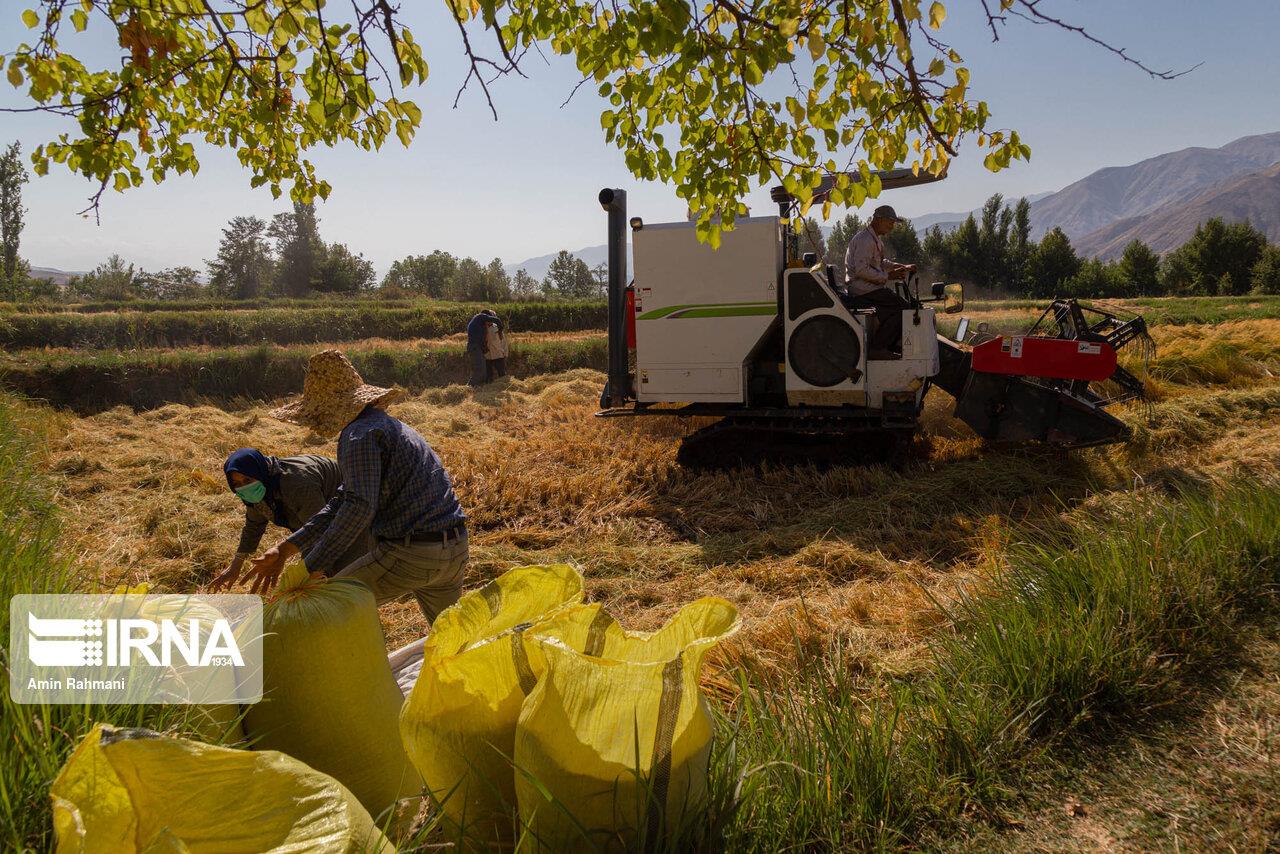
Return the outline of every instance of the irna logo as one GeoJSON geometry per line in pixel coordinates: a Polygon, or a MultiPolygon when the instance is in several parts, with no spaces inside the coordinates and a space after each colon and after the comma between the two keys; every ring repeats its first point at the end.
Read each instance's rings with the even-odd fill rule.
{"type": "Polygon", "coordinates": [[[10,696],[16,703],[193,704],[253,704],[262,696],[262,598],[240,594],[157,594],[125,592],[104,594],[17,594],[9,600],[8,664],[10,696]]]}
{"type": "Polygon", "coordinates": [[[228,620],[192,618],[184,619],[87,619],[41,618],[28,613],[28,655],[33,664],[44,667],[74,667],[104,665],[113,667],[143,664],[158,667],[170,667],[180,662],[193,667],[231,664],[244,667],[244,659],[228,620]]]}

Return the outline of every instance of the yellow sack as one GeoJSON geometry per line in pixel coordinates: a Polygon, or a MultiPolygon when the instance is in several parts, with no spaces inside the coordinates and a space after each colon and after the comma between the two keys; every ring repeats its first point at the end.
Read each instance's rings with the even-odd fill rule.
{"type": "Polygon", "coordinates": [[[409,762],[398,735],[397,722],[403,699],[389,668],[374,595],[368,587],[357,580],[310,578],[300,564],[292,565],[263,611],[263,700],[249,708],[243,719],[244,731],[254,749],[279,750],[335,778],[348,788],[377,820],[401,798],[418,797],[422,782],[409,762]]]}
{"type": "Polygon", "coordinates": [[[99,723],[67,761],[50,788],[58,854],[145,854],[219,852],[395,852],[364,809],[340,783],[279,752],[252,752],[208,745],[139,729],[119,729],[99,723]]]}
{"type": "Polygon", "coordinates": [[[510,842],[516,801],[511,763],[517,716],[533,681],[520,638],[526,626],[567,604],[581,602],[584,584],[578,571],[567,565],[517,567],[465,597],[438,617],[425,643],[421,671],[400,717],[401,735],[411,758],[448,819],[475,842],[510,842]]]}
{"type": "Polygon", "coordinates": [[[723,599],[705,598],[686,605],[667,625],[653,633],[627,633],[598,604],[566,609],[525,633],[525,644],[538,682],[521,709],[515,740],[516,788],[522,825],[529,831],[533,849],[560,851],[620,843],[653,848],[695,816],[704,799],[713,724],[699,687],[699,675],[706,654],[721,640],[737,631],[740,624],[735,607],[723,599]]]}
{"type": "MultiPolygon", "coordinates": [[[[199,701],[205,698],[234,696],[236,692],[236,675],[233,668],[229,666],[210,673],[208,668],[200,668],[191,681],[182,681],[181,699],[192,704],[185,721],[189,733],[205,742],[230,744],[242,741],[243,733],[240,721],[241,710],[239,704],[205,703],[199,701]]],[[[217,609],[186,594],[171,594],[150,600],[140,610],[137,616],[158,621],[164,619],[179,621],[194,619],[207,626],[223,616],[217,609]]],[[[148,590],[139,585],[139,589],[115,591],[146,594],[148,590]]],[[[182,680],[181,668],[174,667],[175,678],[182,680]]]]}

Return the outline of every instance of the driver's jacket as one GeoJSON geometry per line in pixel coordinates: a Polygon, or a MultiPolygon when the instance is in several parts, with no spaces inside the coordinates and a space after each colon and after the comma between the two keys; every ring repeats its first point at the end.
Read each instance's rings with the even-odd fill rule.
{"type": "Polygon", "coordinates": [[[885,270],[886,262],[882,240],[869,225],[854,235],[848,246],[845,258],[846,280],[849,293],[854,296],[860,296],[886,286],[888,282],[888,276],[885,270]]]}

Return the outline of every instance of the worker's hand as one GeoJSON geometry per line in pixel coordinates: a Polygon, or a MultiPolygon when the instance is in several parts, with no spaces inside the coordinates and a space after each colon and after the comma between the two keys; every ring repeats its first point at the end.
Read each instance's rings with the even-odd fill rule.
{"type": "Polygon", "coordinates": [[[235,584],[239,577],[246,556],[237,554],[227,569],[211,580],[208,586],[211,591],[216,592],[220,590],[229,588],[235,584]]]}
{"type": "Polygon", "coordinates": [[[256,594],[268,592],[275,584],[284,567],[285,562],[291,557],[298,553],[298,549],[291,543],[285,541],[270,549],[254,560],[246,577],[246,581],[251,581],[250,593],[256,594]]]}

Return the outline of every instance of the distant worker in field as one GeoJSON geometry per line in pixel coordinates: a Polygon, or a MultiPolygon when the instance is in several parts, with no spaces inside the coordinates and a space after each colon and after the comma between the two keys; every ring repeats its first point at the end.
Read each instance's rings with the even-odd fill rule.
{"type": "Polygon", "coordinates": [[[873,211],[871,222],[851,239],[845,256],[846,284],[850,298],[848,304],[851,309],[874,309],[878,328],[869,345],[869,358],[894,359],[901,358],[902,311],[909,307],[908,303],[887,285],[890,281],[903,279],[915,269],[914,265],[899,264],[885,259],[883,239],[900,220],[891,206],[883,205],[873,211]]]}
{"type": "MultiPolygon", "coordinates": [[[[229,455],[224,464],[224,472],[229,488],[245,505],[245,519],[236,553],[229,567],[211,582],[216,586],[230,585],[239,577],[243,563],[257,550],[269,522],[293,532],[299,529],[335,497],[342,482],[338,464],[330,458],[317,455],[304,455],[279,458],[265,455],[255,448],[240,448],[229,455]]],[[[348,548],[338,563],[343,567],[367,553],[372,545],[367,529],[348,548]]]]}
{"type": "Polygon", "coordinates": [[[486,381],[492,381],[506,375],[506,358],[508,354],[508,348],[504,326],[493,310],[486,310],[486,314],[491,315],[492,321],[486,328],[486,343],[485,348],[486,370],[486,381]]]}
{"type": "Polygon", "coordinates": [[[471,367],[470,386],[478,387],[490,381],[486,350],[490,326],[498,322],[496,313],[489,308],[474,315],[467,325],[467,348],[471,367]]]}
{"type": "Polygon", "coordinates": [[[301,554],[308,570],[362,581],[372,589],[379,604],[412,593],[429,625],[443,609],[459,600],[469,549],[465,517],[440,458],[417,431],[387,413],[384,407],[401,396],[401,390],[366,385],[350,361],[339,351],[327,350],[312,356],[301,399],[272,412],[273,417],[308,427],[324,437],[338,433],[338,461],[343,483],[334,498],[299,530],[252,562],[248,576],[254,593],[271,589],[288,559],[301,554]],[[371,529],[374,545],[368,553],[342,568],[342,557],[365,529],[371,529]]]}

